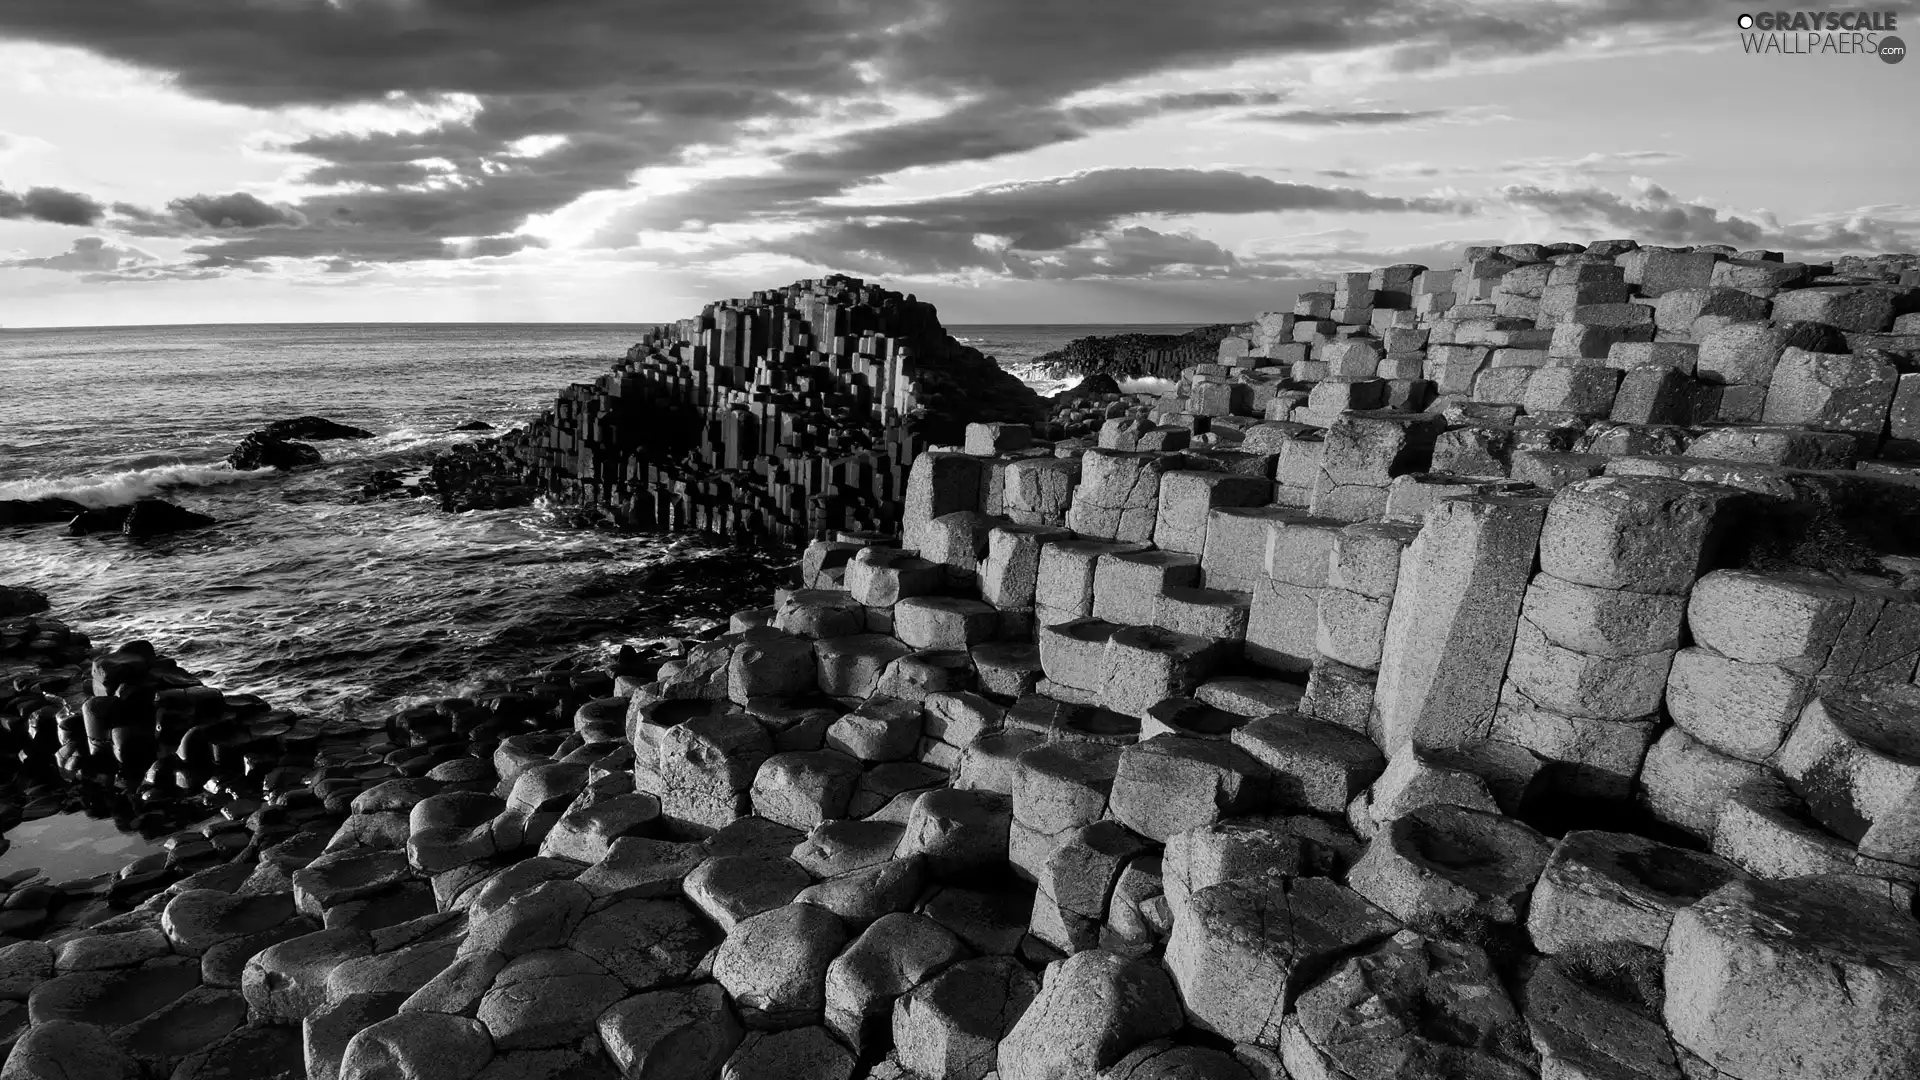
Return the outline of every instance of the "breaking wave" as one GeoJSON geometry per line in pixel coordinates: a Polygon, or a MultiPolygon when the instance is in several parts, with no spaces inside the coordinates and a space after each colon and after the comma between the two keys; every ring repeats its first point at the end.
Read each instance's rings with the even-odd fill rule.
{"type": "Polygon", "coordinates": [[[213,464],[173,463],[106,474],[40,478],[0,483],[0,500],[35,500],[57,498],[69,500],[87,507],[118,506],[184,488],[199,488],[242,483],[273,475],[274,469],[237,470],[223,463],[213,464]]]}

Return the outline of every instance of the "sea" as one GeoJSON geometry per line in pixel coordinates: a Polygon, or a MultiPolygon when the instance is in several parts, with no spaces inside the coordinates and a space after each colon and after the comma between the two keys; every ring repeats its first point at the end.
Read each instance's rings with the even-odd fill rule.
{"type": "MultiPolygon", "coordinates": [[[[68,536],[60,525],[0,528],[0,581],[45,591],[58,615],[102,645],[144,638],[216,687],[262,695],[277,707],[372,723],[416,700],[464,693],[543,663],[694,630],[654,615],[636,621],[623,587],[668,560],[707,557],[709,549],[687,537],[622,535],[574,527],[549,506],[444,514],[432,499],[368,500],[359,489],[374,470],[420,468],[435,452],[488,434],[452,430],[476,419],[501,431],[532,418],[569,383],[589,381],[609,368],[649,327],[599,324],[275,324],[0,330],[0,499],[64,498],[97,507],[157,496],[218,519],[216,527],[143,542],[110,535],[68,536]],[[273,420],[313,414],[375,432],[369,440],[317,442],[325,465],[292,473],[232,470],[223,461],[245,434],[273,420]]],[[[1182,326],[980,325],[947,328],[1045,394],[1067,385],[1036,370],[1031,360],[1083,335],[1190,330],[1182,326]]]]}

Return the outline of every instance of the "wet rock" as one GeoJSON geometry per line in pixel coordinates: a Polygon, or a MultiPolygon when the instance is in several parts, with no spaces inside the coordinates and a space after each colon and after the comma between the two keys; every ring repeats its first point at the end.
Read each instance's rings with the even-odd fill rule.
{"type": "Polygon", "coordinates": [[[168,955],[172,951],[167,936],[157,929],[143,929],[112,933],[97,933],[71,939],[61,945],[56,956],[56,969],[61,972],[127,968],[168,955]]]}
{"type": "Polygon", "coordinates": [[[1778,881],[1733,881],[1677,914],[1666,944],[1664,1019],[1676,1042],[1721,1071],[1743,1080],[1780,1080],[1813,1076],[1884,1080],[1920,1074],[1920,1041],[1910,1036],[1920,1029],[1920,928],[1908,913],[1893,910],[1884,899],[1846,877],[1815,876],[1778,881]]]}
{"type": "Polygon", "coordinates": [[[352,996],[321,1009],[302,1023],[303,1058],[309,1080],[338,1080],[343,1056],[348,1046],[359,1031],[394,1016],[405,995],[391,994],[366,994],[352,996]]]}
{"type": "Polygon", "coordinates": [[[255,432],[245,438],[226,460],[233,469],[246,471],[271,468],[284,471],[320,465],[324,459],[319,451],[306,444],[255,432]]]}
{"type": "Polygon", "coordinates": [[[258,434],[271,439],[321,441],[370,438],[374,433],[362,428],[338,423],[321,417],[310,415],[275,421],[257,430],[258,434]]]}
{"type": "Polygon", "coordinates": [[[736,924],[719,950],[713,965],[714,978],[731,995],[748,1027],[778,1029],[799,1027],[819,1022],[824,1015],[826,970],[848,938],[844,922],[824,908],[796,902],[753,917],[736,924]]]}
{"type": "Polygon", "coordinates": [[[769,856],[721,856],[706,860],[687,877],[684,887],[687,898],[726,932],[741,920],[787,904],[812,883],[810,876],[789,858],[769,856]]]}
{"type": "Polygon", "coordinates": [[[1136,1049],[1101,1075],[1103,1080],[1254,1080],[1254,1074],[1231,1054],[1221,1050],[1176,1044],[1170,1040],[1159,1040],[1136,1049]]]}
{"type": "Polygon", "coordinates": [[[1657,949],[1665,942],[1674,914],[1729,881],[1747,876],[1738,868],[1721,858],[1622,833],[1578,831],[1567,834],[1556,846],[1534,890],[1528,917],[1529,934],[1536,949],[1549,955],[1594,942],[1627,941],[1657,949]]]}
{"type": "Polygon", "coordinates": [[[175,950],[186,956],[204,956],[210,948],[226,941],[264,932],[283,924],[295,914],[295,901],[292,893],[271,893],[249,896],[203,889],[182,892],[169,901],[162,914],[162,927],[175,950]]]}
{"type": "Polygon", "coordinates": [[[1277,1045],[1283,1017],[1298,987],[1324,969],[1333,959],[1355,947],[1387,937],[1400,929],[1397,921],[1353,891],[1323,878],[1265,878],[1231,880],[1197,890],[1183,903],[1167,946],[1166,963],[1191,1019],[1198,1026],[1237,1041],[1277,1045]]]}
{"type": "Polygon", "coordinates": [[[1286,1067],[1296,1076],[1342,1075],[1357,1080],[1391,1080],[1411,1076],[1473,1077],[1477,1080],[1527,1080],[1535,1075],[1535,1055],[1526,1030],[1484,951],[1474,946],[1438,941],[1407,931],[1339,965],[1323,980],[1302,994],[1282,1044],[1286,1067]]]}
{"type": "Polygon", "coordinates": [[[509,957],[565,945],[594,902],[591,893],[576,881],[562,879],[545,881],[513,896],[496,909],[471,914],[471,928],[459,947],[462,953],[497,951],[509,957]]]}
{"type": "Polygon", "coordinates": [[[1184,1023],[1180,1000],[1168,975],[1152,961],[1132,960],[1097,949],[1074,955],[1047,968],[1041,990],[1001,1043],[999,1057],[1000,1073],[1004,1080],[1092,1080],[1139,1045],[1172,1033],[1184,1023]]]}
{"type": "Polygon", "coordinates": [[[1443,936],[1476,933],[1494,925],[1513,926],[1525,917],[1527,897],[1553,849],[1551,843],[1526,825],[1500,815],[1437,804],[1415,810],[1391,822],[1372,842],[1347,879],[1355,891],[1406,923],[1443,936]]]}
{"type": "Polygon", "coordinates": [[[105,1031],[95,1025],[63,1019],[56,1019],[34,1024],[13,1046],[0,1073],[1,1080],[140,1080],[141,1070],[135,1060],[117,1046],[105,1031]]]}
{"type": "Polygon", "coordinates": [[[274,1025],[250,1024],[241,1027],[182,1061],[171,1075],[178,1080],[302,1080],[305,1074],[302,1040],[298,1029],[274,1025]]]}
{"type": "Polygon", "coordinates": [[[661,900],[622,900],[589,915],[571,937],[571,948],[605,967],[632,991],[648,990],[687,979],[719,940],[719,934],[683,903],[661,900]]]}
{"type": "Polygon", "coordinates": [[[296,907],[303,913],[317,917],[323,915],[326,909],[342,902],[361,899],[387,890],[410,878],[412,873],[406,854],[394,851],[340,851],[318,857],[291,876],[296,907]]]}
{"type": "Polygon", "coordinates": [[[805,888],[793,897],[794,901],[824,908],[845,920],[851,929],[860,930],[886,914],[908,910],[923,891],[927,880],[926,859],[918,855],[886,861],[849,871],[805,888]]]}
{"type": "Polygon", "coordinates": [[[533,952],[514,959],[503,968],[479,1005],[476,1018],[484,1024],[497,1050],[555,1047],[572,1043],[592,1033],[600,1013],[627,993],[626,987],[603,966],[568,948],[533,952]]]}
{"type": "Polygon", "coordinates": [[[979,1080],[997,1068],[999,1043],[1027,1009],[1039,989],[1039,981],[1010,956],[993,956],[959,962],[896,1001],[892,1015],[892,1033],[899,1062],[919,1075],[960,1080],[979,1080]]]}
{"type": "Polygon", "coordinates": [[[425,941],[369,956],[347,960],[329,972],[326,983],[326,999],[330,1005],[357,995],[374,994],[411,994],[441,973],[455,960],[458,941],[447,939],[425,941]]]}
{"type": "Polygon", "coordinates": [[[909,992],[964,954],[964,947],[950,931],[923,915],[893,913],[881,917],[859,935],[828,967],[825,983],[826,1017],[829,1028],[856,1050],[871,1045],[885,1033],[894,1000],[909,992]]]}
{"type": "Polygon", "coordinates": [[[339,1075],[344,1080],[372,1080],[376,1077],[399,1077],[405,1080],[470,1080],[493,1058],[493,1047],[486,1028],[476,1020],[439,1013],[403,1013],[367,1027],[352,1038],[342,1058],[339,1075]]]}
{"type": "Polygon", "coordinates": [[[0,949],[0,1000],[24,1001],[35,986],[54,976],[55,954],[53,946],[37,941],[18,941],[0,949]]]}
{"type": "Polygon", "coordinates": [[[613,1062],[629,1080],[704,1080],[717,1074],[746,1035],[717,984],[708,984],[641,994],[618,1002],[602,1013],[597,1024],[600,1038],[613,1062]]]}
{"type": "Polygon", "coordinates": [[[158,499],[141,499],[128,508],[119,529],[127,537],[142,538],[207,527],[218,523],[216,519],[158,499]]]}
{"type": "Polygon", "coordinates": [[[175,1064],[215,1044],[243,1026],[248,1020],[248,1006],[238,991],[201,987],[189,991],[163,1008],[115,1033],[119,1044],[139,1059],[150,1064],[156,1072],[170,1072],[175,1064]]]}
{"type": "Polygon", "coordinates": [[[610,845],[607,856],[580,874],[576,880],[591,891],[597,901],[616,899],[669,897],[681,894],[684,878],[708,856],[701,844],[628,837],[616,840],[610,845]]]}
{"type": "MultiPolygon", "coordinates": [[[[1623,978],[1615,971],[1593,971],[1595,965],[1578,958],[1558,957],[1538,964],[1526,980],[1520,996],[1524,1017],[1534,1044],[1541,1054],[1542,1074],[1574,1080],[1682,1080],[1671,1040],[1658,1020],[1659,1001],[1648,1003],[1630,978],[1623,978]]],[[[1660,954],[1635,946],[1621,946],[1628,951],[1628,963],[1646,966],[1657,981],[1660,954]]]]}
{"type": "Polygon", "coordinates": [[[326,980],[333,970],[348,960],[372,953],[372,941],[364,932],[342,929],[317,931],[270,946],[247,961],[241,977],[241,989],[255,1015],[269,1022],[297,1023],[326,1003],[326,980]]]}
{"type": "Polygon", "coordinates": [[[199,985],[199,966],[184,958],[153,961],[140,967],[108,972],[81,972],[60,976],[39,985],[28,997],[28,1012],[33,1023],[38,1024],[55,1019],[73,1020],[112,1029],[133,1023],[163,1008],[199,985]]]}
{"type": "Polygon", "coordinates": [[[750,1033],[729,1058],[721,1071],[721,1080],[852,1080],[856,1064],[854,1056],[821,1027],[809,1026],[786,1031],[750,1033]]]}
{"type": "Polygon", "coordinates": [[[940,789],[921,794],[914,802],[896,854],[903,858],[913,855],[924,855],[935,877],[958,878],[977,873],[1000,873],[1007,861],[1009,832],[1012,816],[1011,799],[995,792],[940,789]]]}
{"type": "Polygon", "coordinates": [[[605,795],[589,793],[577,798],[561,816],[541,843],[540,852],[543,856],[565,858],[584,863],[597,863],[606,856],[615,841],[628,836],[644,836],[654,831],[660,816],[660,802],[653,796],[641,793],[605,795]]]}

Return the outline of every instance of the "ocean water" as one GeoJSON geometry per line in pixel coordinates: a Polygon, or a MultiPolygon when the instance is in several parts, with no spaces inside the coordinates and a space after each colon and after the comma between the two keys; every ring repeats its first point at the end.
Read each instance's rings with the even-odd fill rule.
{"type": "MultiPolygon", "coordinates": [[[[67,537],[60,525],[0,529],[0,581],[46,591],[59,614],[103,644],[144,637],[223,690],[260,693],[277,706],[370,721],[417,696],[443,696],[569,653],[674,632],[669,621],[634,619],[636,582],[662,561],[704,557],[686,538],[623,536],[572,528],[542,507],[445,515],[428,499],[364,501],[358,487],[373,470],[420,466],[439,448],[485,436],[449,430],[470,419],[504,429],[535,415],[567,383],[592,380],[647,329],[641,325],[335,324],[0,330],[0,500],[60,496],[93,506],[158,496],[219,519],[217,527],[139,543],[116,536],[67,537]],[[245,433],[273,420],[311,414],[372,430],[372,439],[314,443],[327,458],[324,467],[290,474],[232,471],[223,460],[245,433]]],[[[1176,332],[1188,327],[1060,326],[950,326],[950,331],[1048,394],[1063,385],[1033,370],[1032,359],[1079,336],[1129,331],[1176,332]]]]}

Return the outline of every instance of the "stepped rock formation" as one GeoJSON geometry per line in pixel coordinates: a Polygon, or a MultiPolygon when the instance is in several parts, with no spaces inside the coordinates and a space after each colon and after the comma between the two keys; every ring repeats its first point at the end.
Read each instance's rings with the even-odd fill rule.
{"type": "Polygon", "coordinates": [[[1045,407],[1018,380],[944,332],[932,304],[836,275],[709,306],[698,317],[659,327],[608,374],[589,384],[576,384],[506,447],[532,475],[536,486],[572,502],[602,508],[615,523],[636,527],[689,528],[797,543],[835,531],[895,530],[909,464],[927,445],[956,440],[969,421],[1041,421],[1045,407]]]}
{"type": "MultiPolygon", "coordinates": [[[[1403,266],[1346,278],[1229,338],[1161,398],[1094,392],[1056,402],[1049,426],[975,422],[913,459],[896,536],[845,532],[809,543],[789,586],[658,663],[551,679],[535,691],[418,704],[395,716],[388,741],[365,751],[213,739],[259,786],[145,868],[150,898],[98,924],[0,948],[0,1009],[20,1032],[2,1076],[198,1077],[218,1063],[253,1075],[820,1078],[832,1080],[1454,1080],[1897,1080],[1920,1075],[1920,529],[1908,395],[1920,392],[1920,258],[1894,256],[1814,268],[1755,253],[1603,243],[1474,250],[1456,272],[1403,266]]],[[[0,621],[0,658],[52,656],[52,674],[0,699],[9,729],[83,753],[123,687],[166,682],[166,667],[128,647],[60,675],[66,628],[29,616],[0,621]]],[[[38,932],[48,893],[3,880],[10,933],[38,932]]],[[[237,705],[202,687],[153,696],[213,718],[237,705]]]]}
{"type": "Polygon", "coordinates": [[[1238,334],[1241,328],[1233,324],[1214,324],[1178,334],[1151,334],[1135,333],[1077,338],[1058,350],[1044,354],[1033,361],[1056,377],[1105,375],[1120,379],[1145,376],[1174,379],[1187,367],[1214,359],[1221,339],[1238,334]]]}

